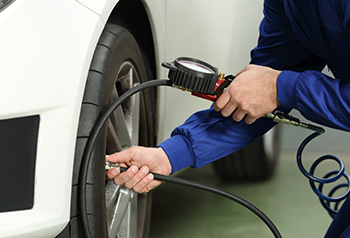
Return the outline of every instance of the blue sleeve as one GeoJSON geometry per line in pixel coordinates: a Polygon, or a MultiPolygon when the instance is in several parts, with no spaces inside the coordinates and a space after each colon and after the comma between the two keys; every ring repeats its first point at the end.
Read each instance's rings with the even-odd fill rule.
{"type": "Polygon", "coordinates": [[[234,121],[231,117],[223,117],[220,112],[216,112],[212,107],[210,109],[198,112],[189,117],[185,123],[174,130],[171,137],[159,145],[167,154],[172,166],[172,173],[188,166],[196,168],[200,167],[232,153],[249,144],[269,130],[274,124],[270,119],[262,118],[258,119],[254,124],[248,126],[244,121],[238,122],[234,121]]]}
{"type": "Polygon", "coordinates": [[[285,12],[284,5],[285,1],[279,0],[266,0],[264,4],[264,18],[261,23],[260,28],[260,34],[257,47],[251,51],[252,59],[251,63],[268,66],[277,69],[284,70],[278,78],[277,85],[278,99],[282,107],[296,109],[306,118],[314,122],[327,126],[338,129],[350,131],[349,111],[350,99],[349,95],[350,85],[348,81],[333,79],[319,72],[326,66],[324,60],[311,52],[298,40],[293,31],[285,12]]]}
{"type": "Polygon", "coordinates": [[[350,82],[338,79],[331,78],[317,71],[305,71],[301,73],[290,71],[283,71],[279,76],[277,82],[278,97],[280,104],[286,107],[297,109],[303,116],[311,121],[333,128],[343,130],[350,131],[350,122],[349,118],[350,112],[350,99],[349,95],[350,89],[350,82]]]}

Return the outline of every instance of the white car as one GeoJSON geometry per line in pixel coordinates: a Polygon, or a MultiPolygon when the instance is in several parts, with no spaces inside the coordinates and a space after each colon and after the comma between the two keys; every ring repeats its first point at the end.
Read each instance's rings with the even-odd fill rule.
{"type": "MultiPolygon", "coordinates": [[[[81,159],[92,128],[97,119],[118,96],[137,84],[153,79],[167,78],[167,69],[160,66],[162,62],[169,62],[180,56],[194,57],[212,64],[227,74],[233,74],[249,63],[249,51],[255,46],[258,35],[258,25],[262,17],[262,0],[215,0],[62,0],[56,1],[40,0],[0,0],[0,171],[0,237],[55,237],[64,238],[85,237],[81,217],[80,205],[81,196],[86,196],[88,225],[91,237],[147,237],[149,227],[150,195],[138,194],[105,180],[104,162],[106,153],[112,153],[134,145],[154,146],[169,137],[171,130],[184,121],[191,113],[210,106],[210,102],[192,96],[188,93],[168,87],[154,88],[135,96],[122,105],[109,119],[95,146],[88,172],[87,194],[79,194],[81,159]]],[[[257,172],[243,164],[234,166],[233,171],[226,171],[231,160],[217,163],[217,168],[226,178],[243,179],[268,177],[272,172],[275,159],[270,152],[278,146],[266,143],[266,139],[254,145],[265,166],[270,166],[263,175],[256,176],[257,172]]],[[[237,164],[250,160],[237,160],[237,164]]]]}

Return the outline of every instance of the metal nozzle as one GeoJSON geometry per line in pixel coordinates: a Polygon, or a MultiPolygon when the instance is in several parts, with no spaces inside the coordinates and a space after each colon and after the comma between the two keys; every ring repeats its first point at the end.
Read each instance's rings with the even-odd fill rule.
{"type": "Polygon", "coordinates": [[[119,167],[120,169],[119,164],[118,162],[112,162],[106,161],[105,164],[105,170],[106,172],[111,169],[117,167],[118,169],[119,167]]]}
{"type": "Polygon", "coordinates": [[[284,124],[296,126],[300,126],[300,120],[296,118],[289,115],[282,113],[284,112],[275,111],[275,112],[267,114],[266,117],[271,119],[275,122],[282,124],[284,124]]]}

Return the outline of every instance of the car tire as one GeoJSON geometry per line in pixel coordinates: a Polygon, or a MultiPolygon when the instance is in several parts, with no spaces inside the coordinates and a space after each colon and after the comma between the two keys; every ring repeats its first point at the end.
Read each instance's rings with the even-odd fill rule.
{"type": "MultiPolygon", "coordinates": [[[[133,145],[154,146],[153,118],[151,107],[151,94],[149,90],[145,90],[126,101],[111,116],[103,129],[100,133],[94,148],[88,170],[86,196],[89,228],[92,237],[106,238],[115,237],[135,238],[148,237],[150,224],[151,193],[147,194],[137,194],[123,186],[116,186],[112,180],[105,181],[105,155],[126,149],[133,145]]],[[[134,38],[126,29],[114,24],[107,24],[100,38],[93,57],[86,85],[81,109],[75,153],[71,201],[71,211],[69,224],[57,238],[67,237],[72,238],[84,237],[81,221],[79,195],[79,175],[85,146],[89,138],[91,130],[98,118],[115,99],[133,86],[147,80],[145,65],[138,45],[134,38]]]]}
{"type": "Polygon", "coordinates": [[[265,135],[255,141],[251,144],[233,153],[214,162],[214,169],[220,178],[226,181],[261,181],[270,178],[274,174],[278,160],[280,149],[280,138],[281,130],[279,125],[277,125],[265,135]]]}

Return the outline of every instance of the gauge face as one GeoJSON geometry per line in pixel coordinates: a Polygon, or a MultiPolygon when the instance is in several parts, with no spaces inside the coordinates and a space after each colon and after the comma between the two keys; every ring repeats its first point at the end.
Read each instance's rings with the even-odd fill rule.
{"type": "Polygon", "coordinates": [[[173,83],[175,85],[200,93],[204,93],[214,95],[218,79],[219,79],[219,73],[217,68],[203,61],[194,58],[186,57],[180,57],[171,62],[163,62],[162,66],[169,69],[168,77],[173,83]]]}
{"type": "Polygon", "coordinates": [[[215,72],[210,68],[204,65],[197,62],[185,60],[180,60],[177,62],[185,67],[195,71],[210,74],[214,74],[215,72]]]}

